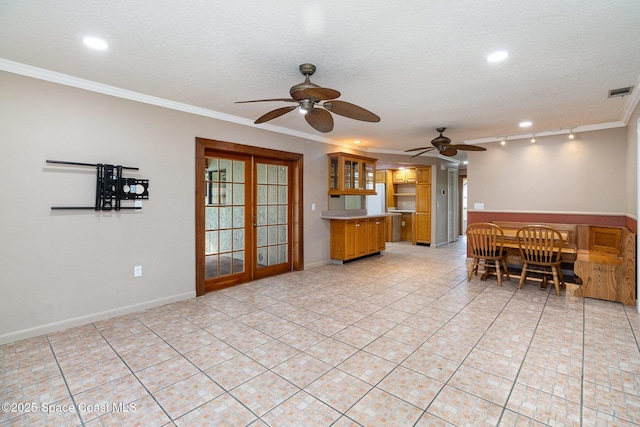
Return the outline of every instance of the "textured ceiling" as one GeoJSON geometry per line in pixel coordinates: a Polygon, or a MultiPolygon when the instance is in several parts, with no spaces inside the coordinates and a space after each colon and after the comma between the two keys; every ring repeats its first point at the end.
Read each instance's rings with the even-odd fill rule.
{"type": "Polygon", "coordinates": [[[381,116],[380,123],[366,123],[335,116],[335,129],[326,135],[313,130],[296,111],[257,126],[303,132],[310,139],[327,139],[341,143],[362,140],[361,150],[397,152],[429,144],[437,127],[446,126],[453,141],[477,143],[510,135],[575,128],[589,129],[624,125],[638,98],[639,87],[628,97],[608,98],[608,90],[638,84],[640,73],[640,0],[541,0],[537,1],[417,0],[394,1],[290,0],[268,1],[252,0],[135,0],[109,2],[101,0],[0,0],[0,53],[3,69],[14,62],[222,113],[249,123],[270,110],[291,104],[280,102],[234,104],[242,100],[289,97],[289,87],[304,80],[297,67],[304,62],[318,66],[310,81],[342,92],[340,100],[357,104],[381,116]],[[107,51],[90,51],[80,42],[86,34],[103,38],[111,45],[107,51]],[[508,50],[511,56],[502,63],[487,63],[485,55],[497,50],[508,50]],[[525,118],[534,124],[525,132],[517,126],[525,118]]]}

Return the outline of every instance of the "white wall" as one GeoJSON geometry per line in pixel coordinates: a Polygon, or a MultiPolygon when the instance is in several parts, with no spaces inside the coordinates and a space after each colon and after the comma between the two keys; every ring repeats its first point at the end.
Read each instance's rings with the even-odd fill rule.
{"type": "Polygon", "coordinates": [[[495,143],[486,144],[487,152],[468,152],[469,207],[472,212],[475,203],[484,203],[484,209],[490,211],[580,213],[602,213],[623,215],[628,212],[627,199],[627,131],[624,127],[606,130],[578,133],[575,140],[568,140],[566,135],[538,137],[536,144],[531,144],[528,139],[508,141],[506,147],[495,143]]]}
{"type": "Polygon", "coordinates": [[[304,211],[305,267],[329,262],[329,223],[320,218],[320,212],[327,209],[327,152],[340,151],[338,147],[113,97],[0,71],[0,242],[0,343],[11,341],[149,306],[193,296],[195,292],[194,138],[201,137],[300,153],[304,155],[304,211]],[[117,164],[141,168],[138,174],[124,174],[150,180],[150,197],[142,212],[51,211],[49,207],[57,205],[93,205],[95,190],[95,169],[88,168],[69,173],[68,168],[47,165],[46,159],[117,164]],[[143,265],[143,277],[133,278],[133,265],[143,265]],[[316,203],[316,211],[311,211],[311,203],[316,203]]]}

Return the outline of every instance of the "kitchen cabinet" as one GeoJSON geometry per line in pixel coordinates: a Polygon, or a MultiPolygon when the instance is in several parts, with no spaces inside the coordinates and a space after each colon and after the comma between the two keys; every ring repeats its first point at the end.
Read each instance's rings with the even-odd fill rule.
{"type": "Polygon", "coordinates": [[[418,167],[420,168],[416,168],[416,182],[419,183],[431,183],[431,167],[418,167]]]}
{"type": "Polygon", "coordinates": [[[431,238],[431,215],[428,213],[422,213],[416,212],[414,215],[413,228],[414,226],[413,237],[413,244],[421,243],[422,244],[430,244],[431,238]]]}
{"type": "Polygon", "coordinates": [[[382,251],[386,248],[385,237],[385,222],[384,217],[366,217],[368,218],[350,219],[331,219],[330,224],[330,258],[344,261],[357,258],[382,251]]]}
{"type": "Polygon", "coordinates": [[[328,195],[362,195],[375,194],[375,184],[376,172],[375,165],[376,159],[345,153],[332,153],[328,155],[329,178],[328,195]]]}
{"type": "Polygon", "coordinates": [[[416,209],[413,224],[413,236],[412,243],[431,244],[431,238],[431,167],[418,169],[418,181],[416,184],[416,209]]]}
{"type": "Polygon", "coordinates": [[[393,170],[393,184],[414,183],[416,182],[416,168],[408,168],[407,169],[397,170],[393,170]]]}
{"type": "Polygon", "coordinates": [[[413,221],[415,214],[409,213],[401,213],[401,235],[400,240],[405,241],[412,241],[414,233],[413,228],[413,221]]]}
{"type": "Polygon", "coordinates": [[[378,218],[372,218],[368,219],[368,252],[373,253],[382,251],[386,249],[386,222],[384,217],[380,217],[378,218]]]}
{"type": "Polygon", "coordinates": [[[416,212],[425,213],[430,213],[431,209],[431,184],[418,183],[416,186],[416,194],[415,192],[416,200],[416,212]]]}

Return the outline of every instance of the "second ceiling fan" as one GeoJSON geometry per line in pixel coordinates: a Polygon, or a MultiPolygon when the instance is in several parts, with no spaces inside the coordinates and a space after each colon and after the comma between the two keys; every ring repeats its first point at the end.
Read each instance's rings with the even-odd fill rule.
{"type": "Polygon", "coordinates": [[[433,150],[437,150],[439,154],[451,157],[457,154],[458,150],[465,151],[486,151],[486,148],[474,145],[460,144],[451,144],[451,139],[443,135],[443,132],[447,129],[444,127],[440,127],[435,130],[441,134],[431,141],[432,147],[420,147],[404,151],[407,152],[419,151],[419,153],[412,155],[411,158],[416,157],[420,155],[433,150]]]}
{"type": "Polygon", "coordinates": [[[283,107],[270,111],[258,118],[254,123],[258,124],[266,122],[281,116],[300,107],[308,124],[318,131],[325,133],[332,131],[334,124],[331,112],[352,119],[369,122],[379,122],[381,117],[359,106],[343,101],[336,100],[341,94],[336,90],[322,87],[310,82],[310,76],[315,74],[316,68],[314,64],[303,64],[298,67],[300,71],[305,77],[305,81],[290,88],[291,98],[281,98],[240,101],[235,103],[245,103],[277,101],[291,102],[299,105],[283,107]]]}

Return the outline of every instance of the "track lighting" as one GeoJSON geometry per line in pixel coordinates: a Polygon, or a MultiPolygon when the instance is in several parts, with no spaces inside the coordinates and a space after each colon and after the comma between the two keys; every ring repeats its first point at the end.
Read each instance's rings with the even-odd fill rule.
{"type": "Polygon", "coordinates": [[[520,140],[529,139],[531,144],[535,144],[537,141],[537,135],[547,136],[560,135],[565,135],[569,140],[573,140],[577,138],[575,131],[576,127],[572,127],[568,128],[561,128],[557,129],[547,130],[538,131],[527,134],[528,133],[518,134],[513,134],[502,136],[496,136],[492,138],[492,141],[499,142],[501,146],[505,146],[507,143],[507,141],[513,142],[515,140],[520,140]]]}

